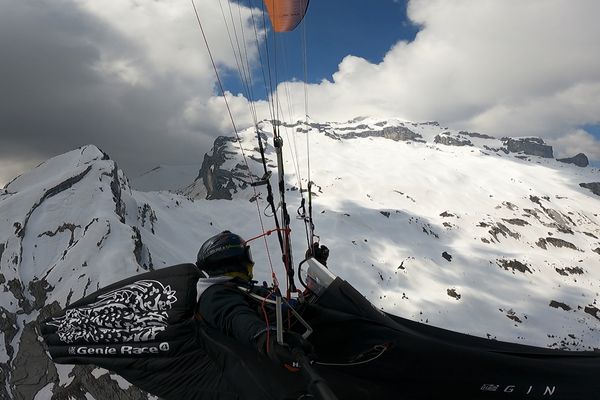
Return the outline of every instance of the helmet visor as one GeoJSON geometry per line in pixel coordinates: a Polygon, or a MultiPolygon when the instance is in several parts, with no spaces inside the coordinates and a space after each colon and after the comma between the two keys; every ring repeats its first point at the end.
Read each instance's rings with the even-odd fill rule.
{"type": "Polygon", "coordinates": [[[254,262],[251,251],[250,246],[246,245],[245,247],[244,254],[246,261],[250,264],[254,265],[254,262]]]}

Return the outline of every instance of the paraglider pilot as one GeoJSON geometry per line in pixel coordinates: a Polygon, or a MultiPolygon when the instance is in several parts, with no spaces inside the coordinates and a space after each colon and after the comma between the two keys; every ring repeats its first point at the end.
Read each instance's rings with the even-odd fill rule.
{"type": "Polygon", "coordinates": [[[196,264],[204,276],[197,283],[198,300],[196,317],[212,328],[218,329],[242,343],[256,348],[258,352],[269,357],[273,361],[281,365],[293,365],[293,349],[299,349],[309,355],[312,351],[312,346],[300,334],[290,331],[284,331],[284,345],[279,344],[276,339],[276,328],[273,324],[275,320],[264,307],[264,303],[256,298],[268,298],[274,291],[264,286],[256,286],[252,280],[254,263],[249,246],[240,236],[229,231],[224,231],[208,239],[199,250],[196,264]]]}

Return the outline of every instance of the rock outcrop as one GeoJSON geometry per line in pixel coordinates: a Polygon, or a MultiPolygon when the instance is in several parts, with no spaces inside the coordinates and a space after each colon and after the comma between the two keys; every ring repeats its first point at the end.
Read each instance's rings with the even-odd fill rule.
{"type": "Polygon", "coordinates": [[[526,155],[538,156],[545,158],[553,158],[553,151],[552,146],[546,145],[542,139],[538,138],[502,138],[503,141],[508,151],[512,153],[522,153],[526,155]]]}
{"type": "Polygon", "coordinates": [[[573,164],[579,167],[586,167],[589,165],[589,161],[586,155],[582,153],[580,153],[572,157],[568,158],[557,159],[557,161],[565,163],[573,164]]]}
{"type": "Polygon", "coordinates": [[[436,135],[434,139],[434,143],[443,144],[449,146],[474,146],[470,140],[456,136],[452,136],[448,133],[444,133],[440,135],[436,135]]]}
{"type": "MultiPolygon", "coordinates": [[[[229,160],[236,159],[236,153],[228,150],[228,144],[236,142],[236,138],[221,136],[215,140],[211,154],[206,153],[196,182],[201,180],[206,189],[206,199],[212,200],[223,199],[231,200],[233,197],[233,193],[237,193],[238,189],[244,189],[250,185],[252,179],[246,165],[238,163],[232,168],[223,168],[224,164],[229,160]]],[[[252,177],[257,180],[257,176],[252,177]]]]}
{"type": "Polygon", "coordinates": [[[580,183],[579,186],[590,190],[596,195],[600,196],[600,182],[591,182],[589,183],[580,183]]]}
{"type": "Polygon", "coordinates": [[[40,398],[40,393],[53,398],[86,399],[86,393],[101,393],[110,387],[112,394],[95,398],[136,399],[147,399],[147,394],[134,387],[123,389],[108,376],[97,378],[92,372],[94,367],[74,368],[67,381],[62,381],[55,365],[48,357],[38,329],[40,322],[69,303],[99,288],[101,271],[112,280],[110,271],[122,265],[122,273],[129,275],[152,267],[152,258],[141,237],[152,234],[153,224],[158,220],[149,207],[139,222],[138,209],[127,179],[108,155],[94,146],[84,147],[53,158],[10,182],[2,195],[0,205],[0,326],[0,399],[29,399],[40,398]]]}

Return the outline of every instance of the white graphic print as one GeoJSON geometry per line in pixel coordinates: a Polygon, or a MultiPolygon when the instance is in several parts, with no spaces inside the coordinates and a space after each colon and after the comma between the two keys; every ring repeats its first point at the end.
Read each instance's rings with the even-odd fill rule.
{"type": "Polygon", "coordinates": [[[153,340],[157,334],[165,330],[167,325],[168,311],[177,300],[176,293],[169,285],[165,287],[162,283],[152,280],[142,280],[99,296],[97,302],[81,307],[67,310],[64,316],[53,319],[49,324],[58,327],[57,335],[64,343],[71,343],[82,340],[88,343],[115,343],[132,341],[136,342],[153,340]]]}

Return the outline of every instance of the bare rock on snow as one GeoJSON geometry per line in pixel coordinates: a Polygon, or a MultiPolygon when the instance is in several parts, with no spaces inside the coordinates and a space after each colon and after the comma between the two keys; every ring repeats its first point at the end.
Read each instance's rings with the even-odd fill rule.
{"type": "Polygon", "coordinates": [[[565,163],[573,164],[579,167],[586,167],[589,165],[589,161],[587,157],[584,153],[578,153],[578,154],[572,157],[568,158],[557,159],[557,161],[565,163]]]}

